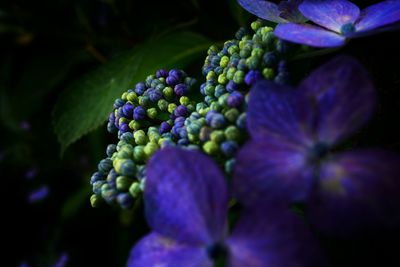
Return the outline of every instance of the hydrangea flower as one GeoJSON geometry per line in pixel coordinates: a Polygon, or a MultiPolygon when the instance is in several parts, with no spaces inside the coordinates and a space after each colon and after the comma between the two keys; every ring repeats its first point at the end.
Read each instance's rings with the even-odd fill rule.
{"type": "Polygon", "coordinates": [[[276,207],[263,204],[264,210],[246,210],[242,215],[230,235],[227,230],[227,219],[229,195],[226,182],[220,169],[211,159],[197,151],[192,151],[175,148],[166,148],[155,153],[148,163],[148,174],[144,196],[146,218],[153,231],[137,243],[132,250],[128,263],[128,267],[153,267],[157,266],[170,267],[212,267],[215,259],[224,258],[228,266],[237,267],[286,266],[291,267],[308,266],[326,266],[319,247],[315,240],[302,221],[293,214],[285,210],[280,210],[276,207]]]}
{"type": "Polygon", "coordinates": [[[270,1],[258,0],[238,0],[238,2],[244,9],[260,18],[277,23],[297,22],[300,23],[305,22],[307,19],[299,12],[298,7],[302,0],[292,0],[282,1],[278,4],[270,1]]]}
{"type": "Polygon", "coordinates": [[[331,1],[317,0],[305,0],[297,7],[305,17],[320,26],[305,24],[299,24],[293,23],[281,24],[276,27],[275,32],[276,36],[284,40],[316,47],[335,47],[344,45],[347,39],[370,33],[379,28],[391,24],[400,20],[400,0],[391,0],[372,5],[361,11],[356,5],[351,2],[344,0],[335,0],[331,1]]]}
{"type": "Polygon", "coordinates": [[[375,149],[363,149],[333,154],[332,149],[350,135],[357,131],[369,118],[374,108],[376,99],[373,85],[363,67],[352,58],[342,56],[331,61],[318,69],[302,82],[297,90],[285,86],[263,81],[256,84],[251,90],[248,108],[248,128],[252,141],[238,152],[234,181],[237,199],[249,207],[258,203],[269,203],[279,200],[307,203],[306,209],[312,224],[325,233],[344,236],[368,229],[374,229],[378,225],[388,227],[399,222],[400,200],[399,194],[400,186],[400,160],[398,156],[386,151],[375,149]]]}

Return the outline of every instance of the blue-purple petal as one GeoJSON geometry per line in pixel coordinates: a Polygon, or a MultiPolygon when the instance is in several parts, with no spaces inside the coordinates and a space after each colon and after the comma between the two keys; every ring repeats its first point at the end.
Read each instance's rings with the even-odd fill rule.
{"type": "Polygon", "coordinates": [[[313,22],[321,26],[341,34],[341,27],[349,23],[354,24],[360,15],[360,11],[358,7],[354,4],[348,1],[344,0],[334,0],[330,1],[322,0],[305,0],[301,5],[300,3],[299,9],[304,16],[313,22]]]}
{"type": "Polygon", "coordinates": [[[353,58],[346,56],[340,56],[330,61],[310,74],[300,85],[298,99],[304,103],[298,105],[301,106],[298,113],[302,122],[314,129],[315,139],[328,145],[332,145],[338,142],[352,134],[362,126],[370,117],[374,109],[376,101],[376,96],[374,88],[364,67],[353,58]]]}
{"type": "Polygon", "coordinates": [[[252,139],[256,140],[273,139],[277,141],[282,140],[282,142],[292,142],[300,145],[309,143],[308,137],[303,134],[303,130],[298,118],[296,107],[296,101],[297,101],[294,89],[287,86],[281,85],[268,81],[263,80],[257,83],[251,88],[248,106],[247,117],[247,127],[252,139]]]}
{"type": "Polygon", "coordinates": [[[238,0],[238,3],[245,9],[249,12],[258,17],[263,19],[277,23],[283,23],[287,21],[279,16],[281,11],[278,9],[278,5],[274,3],[268,1],[260,0],[238,0]]]}
{"type": "Polygon", "coordinates": [[[396,22],[400,20],[400,1],[396,0],[394,1],[386,1],[370,6],[363,10],[362,9],[361,15],[359,21],[355,24],[357,32],[361,32],[371,30],[396,22]]]}
{"type": "Polygon", "coordinates": [[[313,184],[313,168],[308,165],[304,152],[304,148],[288,142],[275,142],[266,138],[265,140],[246,144],[239,152],[236,158],[233,185],[234,194],[239,203],[247,207],[261,206],[265,203],[279,202],[280,203],[284,202],[288,204],[291,202],[304,201],[307,197],[313,184]]]}
{"type": "Polygon", "coordinates": [[[150,160],[147,167],[147,176],[145,184],[144,201],[147,221],[153,230],[163,235],[188,244],[203,245],[210,244],[223,238],[225,232],[227,212],[228,196],[226,182],[221,171],[211,158],[199,152],[173,148],[166,148],[157,152],[150,160]]]}
{"type": "Polygon", "coordinates": [[[336,33],[317,26],[305,24],[285,23],[287,24],[280,24],[276,27],[274,32],[277,37],[281,39],[295,43],[302,44],[315,47],[337,47],[345,45],[346,38],[336,33]]]}
{"type": "Polygon", "coordinates": [[[319,186],[311,194],[308,205],[309,219],[314,226],[325,234],[344,237],[349,236],[370,234],[377,230],[382,234],[400,224],[400,157],[391,153],[380,150],[360,150],[340,154],[321,165],[319,186]]]}
{"type": "Polygon", "coordinates": [[[279,267],[283,266],[288,267],[324,267],[328,266],[324,254],[318,242],[302,220],[287,210],[282,210],[268,205],[263,210],[251,211],[247,211],[243,213],[233,231],[227,242],[230,250],[230,267],[266,267],[279,267]]]}
{"type": "Polygon", "coordinates": [[[160,266],[165,267],[211,267],[213,266],[212,262],[208,259],[205,249],[200,247],[191,247],[160,235],[153,232],[143,238],[133,247],[126,267],[156,267],[160,266]]]}

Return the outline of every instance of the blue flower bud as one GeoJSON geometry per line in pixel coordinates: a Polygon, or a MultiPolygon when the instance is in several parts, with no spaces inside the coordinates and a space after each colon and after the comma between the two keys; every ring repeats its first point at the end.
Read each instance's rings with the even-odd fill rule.
{"type": "Polygon", "coordinates": [[[187,94],[189,89],[187,85],[182,83],[175,85],[174,90],[175,94],[179,96],[182,96],[187,94]]]}
{"type": "Polygon", "coordinates": [[[128,118],[132,118],[133,114],[134,107],[131,103],[127,102],[122,108],[123,115],[128,118]]]}
{"type": "Polygon", "coordinates": [[[133,144],[134,142],[134,138],[132,133],[130,132],[125,132],[127,133],[123,133],[120,138],[122,140],[128,144],[133,144]]]}
{"type": "Polygon", "coordinates": [[[185,138],[180,139],[178,141],[178,145],[181,146],[187,146],[189,144],[189,140],[185,138]]]}
{"type": "Polygon", "coordinates": [[[148,94],[150,101],[155,102],[156,102],[162,98],[163,97],[163,93],[160,91],[156,89],[151,88],[151,91],[149,88],[148,93],[148,94]]]}
{"type": "Polygon", "coordinates": [[[117,128],[114,123],[110,122],[108,122],[107,125],[107,131],[110,133],[116,133],[118,129],[117,128]]]}
{"type": "Polygon", "coordinates": [[[228,157],[233,157],[238,149],[238,143],[234,141],[230,140],[227,140],[221,144],[220,148],[223,154],[228,157]]]}
{"type": "Polygon", "coordinates": [[[101,160],[99,164],[98,163],[98,168],[99,172],[105,174],[109,172],[111,170],[112,166],[112,160],[108,158],[101,160]]]}
{"type": "Polygon", "coordinates": [[[168,71],[164,69],[159,69],[156,73],[156,77],[159,78],[164,77],[165,79],[168,75],[168,71]]]}
{"type": "Polygon", "coordinates": [[[118,194],[116,199],[118,204],[123,208],[125,209],[129,209],[133,204],[133,198],[127,193],[122,193],[118,194]]]}
{"type": "Polygon", "coordinates": [[[246,84],[250,86],[252,85],[259,80],[263,78],[262,77],[261,73],[257,70],[250,70],[246,75],[244,80],[246,84]]]}
{"type": "Polygon", "coordinates": [[[133,118],[136,120],[142,120],[146,118],[146,111],[143,107],[139,106],[134,109],[133,118]]]}
{"type": "Polygon", "coordinates": [[[237,92],[233,92],[228,96],[227,101],[228,106],[233,107],[239,107],[243,102],[243,96],[240,92],[236,91],[237,92]]]}
{"type": "Polygon", "coordinates": [[[178,117],[185,117],[189,115],[188,110],[185,105],[180,105],[176,107],[174,111],[174,115],[178,117]]]}
{"type": "Polygon", "coordinates": [[[136,84],[135,89],[136,90],[134,90],[137,95],[141,95],[145,92],[146,88],[145,84],[142,82],[140,82],[136,84]]]}
{"type": "Polygon", "coordinates": [[[123,133],[128,132],[129,130],[129,126],[128,124],[124,122],[125,123],[120,124],[119,129],[120,132],[123,133]]]}
{"type": "Polygon", "coordinates": [[[162,134],[170,131],[172,127],[169,123],[165,122],[162,122],[159,129],[160,134],[162,134]]]}
{"type": "Polygon", "coordinates": [[[217,113],[212,116],[209,124],[212,128],[217,129],[223,128],[224,127],[226,122],[224,116],[222,114],[218,113],[217,113]]]}
{"type": "Polygon", "coordinates": [[[266,52],[263,57],[263,62],[265,65],[265,66],[270,68],[275,67],[278,62],[278,57],[275,52],[271,51],[273,52],[266,52]]]}
{"type": "Polygon", "coordinates": [[[125,101],[119,98],[115,100],[114,104],[114,108],[117,108],[115,109],[122,107],[125,103],[125,101]]]}
{"type": "Polygon", "coordinates": [[[99,172],[95,172],[91,177],[90,179],[90,183],[92,186],[95,182],[104,180],[104,174],[99,172]]]}
{"type": "Polygon", "coordinates": [[[133,161],[128,159],[123,159],[125,160],[122,160],[120,165],[116,167],[119,167],[119,169],[116,168],[116,171],[124,176],[134,176],[134,175],[136,168],[136,167],[133,161]]]}
{"type": "Polygon", "coordinates": [[[96,194],[98,195],[101,194],[101,188],[104,183],[105,185],[105,181],[104,180],[101,180],[94,182],[92,186],[92,191],[96,194]]]}

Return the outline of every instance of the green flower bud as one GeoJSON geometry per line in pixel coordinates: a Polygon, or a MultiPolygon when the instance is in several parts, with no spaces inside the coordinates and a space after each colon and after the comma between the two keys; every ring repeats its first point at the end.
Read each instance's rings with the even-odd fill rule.
{"type": "Polygon", "coordinates": [[[219,111],[222,109],[221,105],[217,102],[212,102],[210,106],[211,111],[212,110],[219,111]]]}
{"type": "Polygon", "coordinates": [[[116,179],[116,186],[117,190],[122,191],[127,191],[129,188],[133,180],[125,176],[118,176],[116,179]]]}
{"type": "Polygon", "coordinates": [[[252,30],[256,32],[262,25],[262,21],[258,20],[257,20],[253,22],[252,21],[251,26],[252,30]]]}
{"type": "Polygon", "coordinates": [[[264,68],[262,71],[262,75],[263,75],[265,79],[272,80],[274,78],[275,74],[273,69],[271,68],[264,68]]]}
{"type": "Polygon", "coordinates": [[[91,206],[94,208],[100,207],[98,206],[101,204],[102,200],[100,197],[95,194],[93,194],[92,196],[91,194],[90,200],[91,206]]]}
{"type": "Polygon", "coordinates": [[[233,80],[233,78],[237,70],[235,69],[237,68],[231,67],[229,68],[228,68],[226,76],[228,80],[233,80]]]}
{"type": "Polygon", "coordinates": [[[227,66],[229,62],[229,58],[228,56],[224,56],[221,58],[220,65],[223,69],[224,68],[227,67],[227,66]]]}
{"type": "Polygon", "coordinates": [[[133,155],[133,146],[131,145],[126,145],[122,147],[121,148],[117,153],[117,157],[120,159],[128,159],[132,157],[133,155]]]}
{"type": "Polygon", "coordinates": [[[138,97],[136,93],[134,92],[130,92],[129,94],[128,92],[127,99],[127,100],[133,103],[137,103],[138,101],[138,97]]]}
{"type": "Polygon", "coordinates": [[[148,96],[139,96],[138,99],[139,106],[140,105],[143,107],[149,107],[151,104],[151,102],[148,96]]]}
{"type": "Polygon", "coordinates": [[[241,58],[248,58],[252,53],[252,52],[251,48],[248,48],[246,47],[242,49],[239,54],[241,58]]]}
{"type": "Polygon", "coordinates": [[[129,189],[129,193],[135,198],[136,198],[142,193],[142,189],[141,188],[140,183],[136,182],[134,182],[130,185],[129,189]]]}
{"type": "Polygon", "coordinates": [[[235,83],[239,84],[243,83],[245,75],[246,74],[242,71],[236,71],[234,75],[233,80],[235,83]]]}
{"type": "Polygon", "coordinates": [[[119,124],[126,123],[130,122],[129,121],[127,118],[123,117],[119,118],[119,124]]]}
{"type": "Polygon", "coordinates": [[[265,51],[261,48],[256,48],[252,50],[251,55],[251,56],[259,58],[263,56],[264,52],[265,51]]]}
{"type": "Polygon", "coordinates": [[[206,95],[208,95],[213,96],[215,91],[215,87],[213,85],[209,84],[208,84],[204,87],[204,91],[206,95]]]}
{"type": "Polygon", "coordinates": [[[144,152],[144,146],[142,145],[138,145],[140,146],[135,146],[134,149],[133,153],[133,157],[136,162],[141,162],[145,161],[146,157],[146,154],[144,152]]]}
{"type": "Polygon", "coordinates": [[[224,141],[225,140],[225,136],[224,131],[220,130],[214,130],[210,135],[211,142],[212,141],[216,143],[220,143],[224,141]]]}
{"type": "Polygon", "coordinates": [[[218,102],[220,106],[225,107],[227,106],[227,100],[229,96],[229,93],[226,93],[222,95],[218,98],[218,102]]]}
{"type": "Polygon", "coordinates": [[[132,120],[129,124],[129,128],[135,131],[139,130],[141,127],[141,123],[138,121],[132,120]]]}
{"type": "Polygon", "coordinates": [[[113,165],[116,172],[125,176],[133,176],[135,172],[136,168],[136,167],[133,161],[129,159],[122,159],[116,158],[118,159],[114,160],[113,165]]]}
{"type": "Polygon", "coordinates": [[[205,115],[206,117],[206,115],[209,111],[210,109],[211,111],[210,107],[205,108],[201,109],[197,112],[200,114],[200,115],[204,117],[205,115]]]}
{"type": "Polygon", "coordinates": [[[210,71],[207,73],[206,80],[208,81],[216,79],[217,76],[216,75],[214,71],[210,71]]]}
{"type": "Polygon", "coordinates": [[[152,131],[153,132],[148,132],[148,135],[150,142],[157,143],[158,143],[158,141],[161,137],[160,132],[159,134],[158,129],[156,132],[152,131]]]}
{"type": "Polygon", "coordinates": [[[247,65],[249,69],[257,69],[259,64],[260,64],[260,58],[253,56],[252,56],[247,59],[246,60],[246,65],[247,65]]]}
{"type": "Polygon", "coordinates": [[[144,152],[148,158],[158,149],[158,145],[156,143],[150,142],[146,144],[144,148],[144,152]]]}
{"type": "Polygon", "coordinates": [[[239,129],[235,126],[230,126],[225,129],[225,135],[227,140],[239,141],[241,137],[241,133],[239,129]]]}
{"type": "Polygon", "coordinates": [[[185,105],[185,106],[189,105],[190,101],[190,99],[186,96],[181,96],[179,100],[180,104],[185,105]]]}
{"type": "Polygon", "coordinates": [[[224,114],[225,118],[230,122],[234,123],[240,114],[240,112],[235,108],[230,108],[232,109],[228,109],[224,114]]]}
{"type": "Polygon", "coordinates": [[[239,47],[237,45],[233,45],[228,48],[228,52],[231,56],[232,55],[239,53],[239,47]]]}
{"type": "Polygon", "coordinates": [[[188,140],[192,143],[196,143],[200,140],[199,139],[198,135],[190,134],[188,134],[188,140]]]}
{"type": "Polygon", "coordinates": [[[165,99],[162,99],[158,100],[157,104],[158,108],[162,111],[167,111],[168,109],[168,103],[169,105],[168,101],[165,100],[165,99]]]}
{"type": "Polygon", "coordinates": [[[124,92],[121,97],[121,99],[126,101],[127,99],[127,94],[129,93],[125,92],[124,92]]]}
{"type": "Polygon", "coordinates": [[[148,139],[144,131],[143,130],[139,130],[134,133],[134,135],[135,143],[139,145],[143,145],[147,144],[148,140],[148,139]]]}
{"type": "Polygon", "coordinates": [[[146,112],[148,117],[152,119],[155,119],[157,117],[158,113],[156,108],[148,108],[146,112]]]}
{"type": "Polygon", "coordinates": [[[225,74],[220,74],[218,77],[218,82],[221,84],[226,85],[224,84],[228,83],[228,80],[225,74]]]}
{"type": "Polygon", "coordinates": [[[218,53],[219,50],[217,46],[215,45],[211,45],[213,46],[210,46],[207,52],[208,56],[209,55],[213,54],[218,53]]]}
{"type": "Polygon", "coordinates": [[[216,143],[212,141],[207,141],[205,144],[204,142],[203,149],[206,154],[213,155],[217,154],[219,151],[219,145],[216,143]]]}
{"type": "Polygon", "coordinates": [[[169,87],[165,87],[162,91],[164,96],[167,100],[171,100],[174,94],[174,92],[173,88],[172,88],[168,86],[169,87]]]}
{"type": "Polygon", "coordinates": [[[195,107],[194,104],[191,103],[186,106],[190,114],[191,113],[195,111],[195,107]]]}
{"type": "Polygon", "coordinates": [[[172,114],[173,114],[174,110],[176,109],[177,105],[173,103],[170,103],[168,106],[168,112],[172,114]]]}

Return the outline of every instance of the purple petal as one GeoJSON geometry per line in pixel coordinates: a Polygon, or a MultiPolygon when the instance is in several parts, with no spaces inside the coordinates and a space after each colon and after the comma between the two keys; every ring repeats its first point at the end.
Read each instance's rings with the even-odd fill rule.
{"type": "Polygon", "coordinates": [[[279,18],[280,12],[278,8],[278,7],[279,6],[274,3],[268,1],[260,0],[238,0],[238,2],[244,9],[260,18],[277,23],[282,23],[286,22],[286,20],[280,17],[279,18]]]}
{"type": "Polygon", "coordinates": [[[210,158],[199,152],[173,148],[166,148],[157,152],[150,160],[147,167],[147,175],[144,194],[144,200],[147,220],[152,229],[163,235],[188,244],[209,244],[222,239],[225,231],[228,199],[226,182],[222,173],[218,167],[210,158]]]}
{"type": "Polygon", "coordinates": [[[359,18],[360,12],[359,8],[354,4],[348,1],[344,0],[334,0],[330,1],[322,0],[305,0],[301,5],[300,3],[299,9],[306,18],[319,25],[336,32],[340,33],[343,25],[351,23],[352,25],[359,18]]]}
{"type": "Polygon", "coordinates": [[[250,134],[253,139],[263,139],[287,141],[300,144],[304,144],[309,143],[308,137],[303,134],[303,130],[298,117],[296,107],[296,98],[294,89],[286,86],[267,81],[261,81],[252,86],[248,105],[247,120],[247,127],[250,134]]]}
{"type": "Polygon", "coordinates": [[[366,9],[362,10],[361,15],[359,20],[356,24],[356,28],[357,32],[370,30],[386,25],[393,23],[400,20],[400,1],[396,0],[397,1],[386,1],[367,7],[366,9]]]}
{"type": "Polygon", "coordinates": [[[260,203],[301,201],[305,200],[311,188],[313,180],[313,169],[307,165],[307,161],[302,148],[294,145],[288,142],[273,142],[267,138],[263,141],[249,143],[240,150],[236,158],[233,186],[234,193],[240,203],[248,207],[259,205],[260,203]]]}
{"type": "Polygon", "coordinates": [[[133,247],[126,267],[154,267],[158,266],[169,267],[211,267],[213,266],[212,262],[208,259],[205,249],[198,247],[190,247],[152,232],[141,240],[133,247]]]}
{"type": "Polygon", "coordinates": [[[400,157],[385,151],[375,150],[363,150],[340,154],[321,166],[320,173],[320,183],[317,190],[313,191],[311,195],[308,207],[311,223],[324,233],[344,236],[372,232],[373,229],[379,229],[379,233],[383,233],[385,229],[390,229],[392,224],[395,225],[400,223],[400,199],[399,195],[400,185],[400,157]]]}
{"type": "Polygon", "coordinates": [[[319,141],[329,145],[336,143],[358,130],[370,117],[375,105],[376,99],[374,88],[365,69],[355,60],[346,56],[341,56],[330,61],[310,74],[300,85],[299,92],[302,96],[297,98],[303,100],[302,109],[299,113],[300,119],[314,129],[316,137],[319,141]]]}
{"type": "Polygon", "coordinates": [[[276,27],[274,32],[277,37],[284,40],[292,42],[306,45],[316,47],[336,47],[341,46],[345,44],[345,37],[320,27],[306,24],[300,24],[289,23],[285,24],[280,24],[276,27]]]}
{"type": "Polygon", "coordinates": [[[300,267],[327,266],[322,252],[317,241],[303,222],[298,217],[286,210],[270,209],[266,208],[257,212],[248,212],[242,215],[235,228],[231,236],[227,241],[231,255],[230,267],[265,267],[263,266],[276,267],[284,266],[287,267],[300,267]]]}

